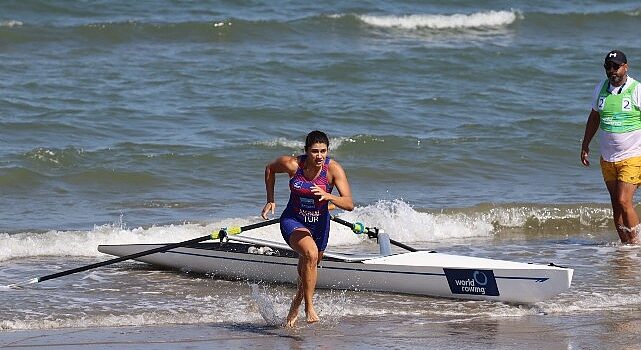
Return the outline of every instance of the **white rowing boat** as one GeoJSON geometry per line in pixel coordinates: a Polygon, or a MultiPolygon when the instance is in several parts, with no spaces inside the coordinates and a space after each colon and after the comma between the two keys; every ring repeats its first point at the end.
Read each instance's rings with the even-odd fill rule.
{"type": "MultiPolygon", "coordinates": [[[[464,299],[489,300],[516,303],[533,303],[547,299],[570,288],[573,270],[552,264],[544,265],[438,253],[427,251],[417,251],[392,254],[385,236],[380,236],[381,254],[360,255],[326,252],[318,270],[317,288],[376,291],[464,299]]],[[[134,258],[145,263],[187,271],[211,274],[219,278],[285,283],[296,283],[298,258],[295,253],[285,244],[241,236],[227,237],[229,241],[206,243],[195,243],[134,258]]],[[[128,245],[102,245],[97,248],[101,252],[121,257],[161,248],[165,244],[132,244],[128,245]]]]}

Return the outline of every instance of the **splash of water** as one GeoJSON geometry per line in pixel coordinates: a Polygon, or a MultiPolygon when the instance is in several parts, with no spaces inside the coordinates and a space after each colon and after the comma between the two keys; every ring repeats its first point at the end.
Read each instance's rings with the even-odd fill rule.
{"type": "Polygon", "coordinates": [[[265,286],[260,287],[258,284],[252,283],[248,285],[250,285],[251,292],[251,296],[257,307],[260,314],[267,324],[271,326],[277,326],[281,324],[284,319],[284,315],[280,314],[274,301],[274,296],[269,295],[265,286]]]}

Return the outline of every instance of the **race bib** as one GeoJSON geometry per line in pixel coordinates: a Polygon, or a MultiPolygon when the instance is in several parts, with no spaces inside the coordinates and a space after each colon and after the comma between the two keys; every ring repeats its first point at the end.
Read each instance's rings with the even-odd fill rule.
{"type": "Polygon", "coordinates": [[[630,98],[623,98],[622,100],[622,104],[621,109],[624,111],[631,111],[632,109],[632,102],[630,98]]]}

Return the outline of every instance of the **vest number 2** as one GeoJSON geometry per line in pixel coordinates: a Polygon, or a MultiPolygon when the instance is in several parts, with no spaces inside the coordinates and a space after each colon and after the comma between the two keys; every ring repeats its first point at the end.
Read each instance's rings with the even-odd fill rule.
{"type": "Polygon", "coordinates": [[[631,109],[631,100],[627,98],[623,98],[625,99],[622,99],[622,110],[626,111],[630,111],[631,109]]]}

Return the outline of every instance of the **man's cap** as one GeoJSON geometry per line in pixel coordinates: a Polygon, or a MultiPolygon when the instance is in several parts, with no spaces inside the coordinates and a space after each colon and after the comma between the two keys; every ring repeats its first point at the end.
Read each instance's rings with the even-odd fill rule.
{"type": "Polygon", "coordinates": [[[604,63],[612,62],[618,64],[623,64],[627,63],[627,59],[625,55],[622,51],[618,50],[612,50],[606,55],[604,63]]]}

